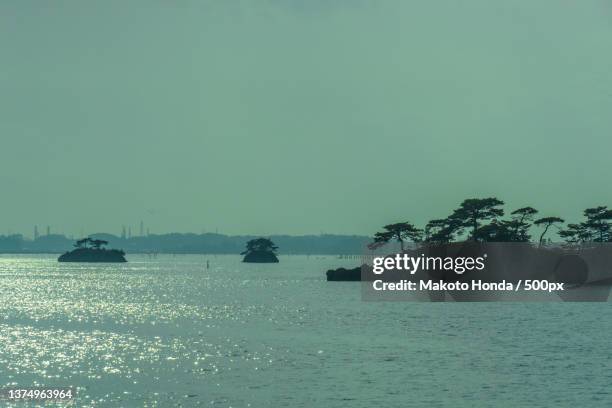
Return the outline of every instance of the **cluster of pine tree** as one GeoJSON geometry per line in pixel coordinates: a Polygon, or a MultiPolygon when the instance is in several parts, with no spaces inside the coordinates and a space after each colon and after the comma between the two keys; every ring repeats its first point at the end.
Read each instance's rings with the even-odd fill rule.
{"type": "Polygon", "coordinates": [[[537,217],[538,211],[531,207],[524,207],[511,211],[509,219],[504,219],[504,202],[496,198],[467,199],[446,218],[430,220],[422,230],[409,222],[403,222],[386,225],[383,231],[376,233],[371,248],[376,247],[393,240],[398,241],[403,249],[404,241],[438,243],[448,243],[467,239],[482,242],[530,242],[532,238],[530,232],[534,226],[541,228],[538,243],[545,243],[545,236],[553,226],[559,229],[558,235],[570,243],[599,242],[612,242],[612,211],[605,206],[601,206],[584,210],[585,221],[577,224],[569,224],[564,228],[565,221],[561,218],[555,216],[537,217]]]}

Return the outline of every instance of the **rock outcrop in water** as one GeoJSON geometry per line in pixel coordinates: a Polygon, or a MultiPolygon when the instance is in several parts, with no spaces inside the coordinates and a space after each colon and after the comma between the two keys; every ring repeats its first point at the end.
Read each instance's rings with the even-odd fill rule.
{"type": "Polygon", "coordinates": [[[243,262],[250,263],[278,263],[279,261],[274,253],[264,252],[252,252],[245,255],[243,262]]]}
{"type": "Polygon", "coordinates": [[[372,271],[372,267],[366,264],[364,264],[359,267],[357,267],[350,269],[343,268],[331,269],[326,272],[327,281],[362,281],[360,280],[370,281],[374,280],[374,275],[372,271]]]}
{"type": "Polygon", "coordinates": [[[127,262],[124,251],[115,249],[106,249],[102,247],[108,243],[107,241],[88,238],[84,238],[76,242],[74,250],[64,253],[58,258],[58,262],[86,262],[109,263],[122,263],[127,262]]]}
{"type": "Polygon", "coordinates": [[[245,255],[242,262],[249,263],[278,263],[279,261],[275,253],[278,248],[270,239],[262,238],[257,238],[247,242],[247,249],[240,255],[245,255]]]}
{"type": "Polygon", "coordinates": [[[361,267],[355,267],[357,268],[349,269],[341,268],[335,269],[331,269],[326,272],[327,281],[361,281],[361,267]]]}

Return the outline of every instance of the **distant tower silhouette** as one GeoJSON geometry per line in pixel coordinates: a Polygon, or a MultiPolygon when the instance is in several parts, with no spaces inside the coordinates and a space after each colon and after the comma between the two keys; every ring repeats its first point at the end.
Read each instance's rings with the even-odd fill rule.
{"type": "Polygon", "coordinates": [[[46,229],[46,234],[47,236],[51,235],[51,230],[50,226],[47,226],[46,229]]]}
{"type": "Polygon", "coordinates": [[[140,234],[139,234],[140,236],[144,236],[144,225],[143,221],[140,221],[140,234]]]}
{"type": "Polygon", "coordinates": [[[126,239],[126,227],[124,226],[122,226],[122,230],[121,237],[122,239],[126,239]]]}
{"type": "Polygon", "coordinates": [[[130,228],[129,226],[128,231],[128,238],[129,240],[132,236],[131,226],[130,228]]]}
{"type": "Polygon", "coordinates": [[[35,224],[34,229],[34,240],[37,240],[39,237],[38,227],[35,224]]]}
{"type": "Polygon", "coordinates": [[[146,235],[149,236],[150,235],[150,231],[148,227],[147,227],[146,231],[146,235]]]}

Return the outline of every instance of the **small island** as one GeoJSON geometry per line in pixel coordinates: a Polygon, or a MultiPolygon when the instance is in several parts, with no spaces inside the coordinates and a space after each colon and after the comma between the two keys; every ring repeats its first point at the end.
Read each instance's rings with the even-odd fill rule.
{"type": "MultiPolygon", "coordinates": [[[[554,274],[558,279],[576,285],[584,285],[587,279],[589,266],[592,275],[597,277],[597,282],[610,282],[607,256],[602,255],[605,251],[597,250],[601,245],[612,243],[612,210],[605,206],[590,207],[583,211],[583,221],[576,223],[568,223],[564,229],[565,220],[553,214],[538,217],[539,211],[530,206],[518,208],[505,217],[504,202],[495,197],[465,199],[447,218],[429,220],[422,229],[407,221],[394,223],[383,226],[383,230],[375,233],[372,242],[367,246],[372,255],[389,243],[396,242],[400,246],[390,253],[383,253],[383,257],[405,254],[416,256],[428,254],[458,254],[466,251],[477,252],[485,245],[491,243],[513,243],[496,248],[511,248],[515,260],[527,260],[529,264],[516,267],[515,276],[520,272],[525,276],[540,276],[544,273],[554,274]],[[555,244],[545,236],[558,228],[558,235],[566,241],[555,244]],[[534,228],[540,228],[538,235],[531,237],[534,228]],[[409,250],[405,248],[405,242],[410,242],[409,250]]],[[[370,271],[362,269],[368,265],[351,269],[342,268],[327,270],[326,275],[328,281],[351,281],[379,279],[370,271]]],[[[428,270],[428,276],[438,278],[440,268],[428,270]]],[[[504,260],[505,265],[510,265],[511,256],[504,260]]],[[[457,279],[457,274],[450,274],[449,279],[457,279]]],[[[397,279],[403,278],[399,272],[397,279]]],[[[386,279],[391,280],[389,272],[386,279]]]]}
{"type": "Polygon", "coordinates": [[[80,239],[74,244],[75,248],[74,250],[64,253],[58,258],[58,262],[87,262],[110,263],[122,263],[127,262],[124,251],[115,249],[110,249],[102,248],[109,243],[103,240],[88,238],[80,239]]]}
{"type": "Polygon", "coordinates": [[[343,268],[331,269],[326,272],[327,281],[362,281],[362,267],[366,267],[365,266],[349,269],[343,268]]]}
{"type": "Polygon", "coordinates": [[[262,238],[256,238],[258,239],[253,239],[247,242],[245,251],[240,254],[244,255],[243,262],[248,263],[278,263],[279,261],[276,255],[276,251],[278,248],[270,239],[262,238]]]}

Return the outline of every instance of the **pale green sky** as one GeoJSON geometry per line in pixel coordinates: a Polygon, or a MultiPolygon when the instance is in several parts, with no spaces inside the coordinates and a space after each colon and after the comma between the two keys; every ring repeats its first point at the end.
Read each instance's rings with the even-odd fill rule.
{"type": "Polygon", "coordinates": [[[0,233],[20,231],[30,235],[34,224],[70,234],[104,231],[119,233],[122,224],[136,226],[142,218],[152,232],[216,230],[226,233],[372,233],[382,224],[405,219],[418,223],[447,215],[465,197],[497,195],[511,207],[532,205],[546,214],[576,220],[587,205],[612,205],[610,182],[612,141],[612,6],[608,0],[325,1],[59,1],[7,0],[0,2],[0,233]]]}

